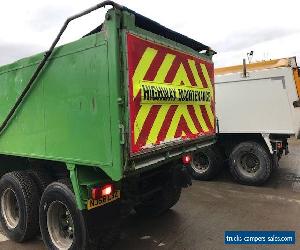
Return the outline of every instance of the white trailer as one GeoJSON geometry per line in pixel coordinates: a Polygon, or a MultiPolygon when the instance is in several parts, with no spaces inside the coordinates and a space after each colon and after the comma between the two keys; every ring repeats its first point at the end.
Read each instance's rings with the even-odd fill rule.
{"type": "Polygon", "coordinates": [[[269,178],[272,172],[278,165],[278,161],[281,157],[283,153],[288,153],[288,139],[292,136],[300,137],[300,84],[299,69],[297,66],[296,58],[293,57],[245,65],[241,65],[216,69],[215,72],[216,113],[218,121],[218,140],[213,149],[207,149],[202,152],[202,155],[196,155],[191,166],[191,172],[193,176],[199,179],[206,180],[211,178],[220,171],[221,164],[216,161],[216,157],[221,155],[228,160],[230,171],[235,180],[243,184],[254,185],[261,185],[269,178]]]}

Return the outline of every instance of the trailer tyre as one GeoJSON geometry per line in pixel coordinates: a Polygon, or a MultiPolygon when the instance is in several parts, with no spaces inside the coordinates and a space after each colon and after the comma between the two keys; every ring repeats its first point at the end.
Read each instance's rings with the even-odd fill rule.
{"type": "Polygon", "coordinates": [[[232,175],[235,180],[242,184],[251,185],[261,185],[267,181],[271,174],[272,170],[272,160],[270,155],[268,151],[264,146],[256,142],[251,141],[238,144],[233,150],[230,155],[229,160],[230,171],[232,175]]]}
{"type": "Polygon", "coordinates": [[[223,162],[223,158],[219,150],[216,146],[209,146],[211,147],[206,147],[202,149],[193,155],[193,158],[191,163],[188,167],[189,172],[192,176],[194,179],[201,180],[205,181],[213,179],[216,175],[218,175],[222,167],[223,162]]]}
{"type": "Polygon", "coordinates": [[[0,218],[1,225],[4,232],[9,238],[17,242],[22,242],[31,239],[37,235],[39,229],[38,222],[38,207],[39,201],[38,190],[35,183],[25,171],[17,171],[5,174],[0,181],[0,205],[1,209],[0,218]]]}
{"type": "Polygon", "coordinates": [[[157,193],[147,200],[143,202],[136,206],[135,205],[135,209],[136,213],[142,216],[158,216],[165,212],[175,205],[179,200],[181,195],[181,187],[176,187],[173,185],[166,185],[163,189],[163,190],[157,193]]]}

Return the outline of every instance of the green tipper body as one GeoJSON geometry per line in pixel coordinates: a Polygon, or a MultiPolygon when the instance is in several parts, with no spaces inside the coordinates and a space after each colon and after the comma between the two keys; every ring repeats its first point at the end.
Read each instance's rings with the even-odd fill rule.
{"type": "MultiPolygon", "coordinates": [[[[30,92],[18,109],[16,113],[0,136],[0,154],[57,161],[65,163],[70,171],[71,178],[79,208],[84,209],[88,193],[83,187],[92,185],[98,181],[95,168],[100,168],[112,181],[119,181],[123,178],[125,170],[134,170],[134,162],[129,160],[128,147],[129,116],[128,103],[128,75],[126,61],[126,31],[131,32],[147,39],[171,46],[198,56],[200,54],[190,48],[159,36],[135,26],[134,15],[124,10],[110,9],[106,15],[106,19],[103,25],[103,31],[87,36],[76,41],[56,48],[39,76],[30,92]]],[[[44,54],[40,54],[20,60],[12,64],[0,67],[0,124],[4,120],[41,60],[44,54]]],[[[203,56],[207,60],[211,60],[211,55],[203,56]]]]}
{"type": "MultiPolygon", "coordinates": [[[[43,70],[30,93],[0,137],[0,153],[5,154],[31,157],[91,166],[100,166],[114,180],[120,180],[122,175],[121,162],[120,128],[119,107],[118,103],[120,83],[119,43],[115,20],[106,23],[107,32],[98,33],[57,48],[43,70]]],[[[2,122],[25,86],[44,55],[40,54],[0,68],[0,101],[1,105],[0,122],[2,122]]]]}

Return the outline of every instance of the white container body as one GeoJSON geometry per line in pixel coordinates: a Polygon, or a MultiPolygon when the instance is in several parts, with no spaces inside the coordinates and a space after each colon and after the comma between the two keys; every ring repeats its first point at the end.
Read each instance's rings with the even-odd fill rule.
{"type": "Polygon", "coordinates": [[[299,100],[293,75],[293,69],[289,67],[276,68],[247,72],[247,77],[243,77],[242,73],[235,73],[215,76],[216,100],[216,113],[219,124],[219,133],[250,133],[273,134],[281,134],[294,135],[299,138],[300,124],[300,107],[294,107],[293,102],[299,100]]]}

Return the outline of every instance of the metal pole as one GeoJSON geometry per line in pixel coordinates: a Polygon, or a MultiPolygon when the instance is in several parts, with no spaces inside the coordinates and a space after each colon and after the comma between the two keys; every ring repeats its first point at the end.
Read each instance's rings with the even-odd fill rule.
{"type": "Polygon", "coordinates": [[[243,62],[243,77],[246,78],[247,76],[246,62],[246,60],[244,57],[243,62]]]}

